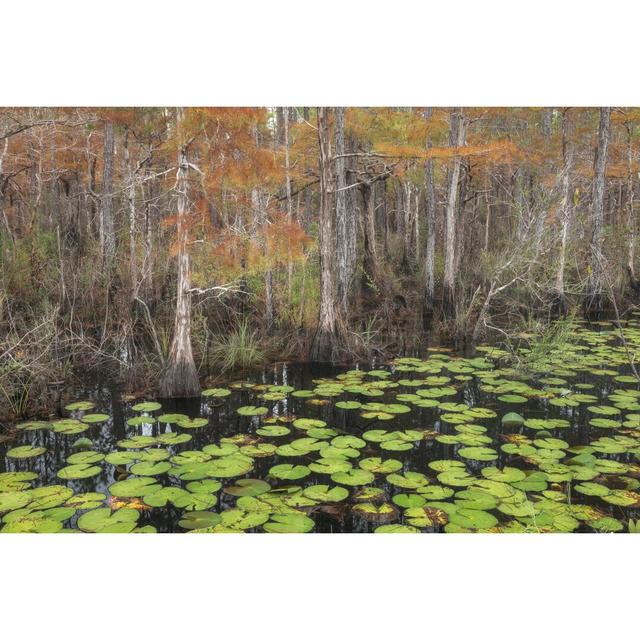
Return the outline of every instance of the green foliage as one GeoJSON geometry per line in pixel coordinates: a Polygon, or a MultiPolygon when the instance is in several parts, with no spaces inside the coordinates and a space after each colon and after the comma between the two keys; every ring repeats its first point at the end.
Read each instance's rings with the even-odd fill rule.
{"type": "Polygon", "coordinates": [[[211,350],[211,355],[213,362],[220,366],[223,371],[240,369],[241,370],[253,368],[265,362],[266,358],[264,347],[256,331],[251,328],[247,319],[243,319],[237,326],[225,335],[220,335],[211,350]]]}

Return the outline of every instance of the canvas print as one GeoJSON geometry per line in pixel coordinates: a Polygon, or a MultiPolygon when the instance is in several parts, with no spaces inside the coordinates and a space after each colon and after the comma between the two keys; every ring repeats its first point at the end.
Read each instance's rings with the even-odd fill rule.
{"type": "Polygon", "coordinates": [[[4,533],[599,533],[640,531],[640,277],[637,254],[640,109],[609,107],[165,107],[1,108],[0,120],[0,531],[4,533]]]}

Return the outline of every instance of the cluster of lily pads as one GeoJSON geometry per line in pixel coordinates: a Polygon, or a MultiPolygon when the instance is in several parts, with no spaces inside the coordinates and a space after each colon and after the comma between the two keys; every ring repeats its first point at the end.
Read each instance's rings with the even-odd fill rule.
{"type": "Polygon", "coordinates": [[[576,340],[558,347],[527,370],[512,366],[509,353],[493,346],[480,347],[478,357],[461,358],[445,350],[435,350],[425,359],[401,357],[376,370],[354,369],[314,380],[313,389],[243,381],[203,391],[203,416],[163,412],[159,402],[141,402],[129,407],[128,434],[114,449],[101,450],[90,437],[94,428],[109,428],[110,415],[95,412],[94,402],[84,400],[67,405],[68,418],[16,425],[25,441],[5,450],[8,471],[0,473],[0,532],[154,532],[152,513],[169,509],[176,513],[180,530],[192,532],[310,532],[321,522],[350,523],[350,530],[372,530],[376,532],[612,532],[628,530],[640,506],[640,390],[629,358],[640,354],[640,331],[633,320],[625,328],[625,345],[612,325],[596,331],[575,325],[576,340]],[[58,484],[38,486],[39,476],[31,462],[47,454],[47,448],[32,435],[46,430],[56,438],[72,438],[73,451],[57,471],[58,484]],[[219,434],[210,416],[224,411],[233,395],[248,401],[235,409],[237,427],[232,434],[219,434]],[[106,471],[113,480],[104,491],[74,491],[106,471]]]}

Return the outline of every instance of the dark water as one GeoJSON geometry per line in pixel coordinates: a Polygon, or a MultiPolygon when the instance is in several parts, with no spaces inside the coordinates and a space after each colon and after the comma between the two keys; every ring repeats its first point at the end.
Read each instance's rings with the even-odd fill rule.
{"type": "MultiPolygon", "coordinates": [[[[138,401],[125,402],[117,385],[103,385],[99,383],[77,391],[75,398],[93,400],[97,406],[91,411],[109,414],[110,419],[103,424],[93,425],[79,436],[59,434],[46,430],[20,432],[17,441],[0,445],[0,471],[34,471],[39,475],[33,486],[62,484],[72,488],[75,493],[97,491],[109,495],[109,485],[123,478],[121,468],[102,462],[102,473],[85,480],[61,481],[56,474],[74,450],[71,443],[80,436],[90,437],[94,449],[105,454],[117,450],[117,442],[133,435],[156,435],[169,431],[182,431],[179,427],[164,424],[128,426],[125,421],[137,415],[130,407],[138,401]],[[45,455],[23,460],[14,460],[4,456],[8,448],[29,443],[47,448],[45,455]]],[[[361,418],[359,411],[346,411],[335,407],[335,401],[345,397],[330,398],[322,405],[311,404],[304,398],[287,397],[277,402],[260,401],[252,390],[234,390],[230,396],[213,401],[201,399],[162,401],[162,410],[155,413],[184,413],[191,417],[203,416],[209,419],[208,427],[188,430],[194,438],[189,442],[168,448],[172,454],[187,450],[197,450],[211,443],[219,443],[221,437],[244,433],[254,435],[263,418],[239,416],[235,410],[244,405],[263,405],[271,408],[268,415],[319,418],[340,433],[358,435],[369,429],[405,429],[434,430],[441,434],[456,434],[454,425],[440,420],[438,408],[415,408],[386,422],[361,418]]],[[[514,429],[501,426],[500,416],[514,410],[528,418],[562,418],[570,421],[571,427],[553,430],[552,435],[573,445],[587,445],[597,437],[613,435],[610,429],[599,429],[589,425],[590,416],[584,403],[577,407],[557,407],[550,405],[547,399],[531,398],[524,404],[515,405],[498,401],[494,395],[481,392],[478,380],[473,379],[457,385],[457,394],[442,400],[493,409],[498,414],[496,418],[480,420],[500,455],[496,461],[483,462],[459,458],[460,444],[441,444],[434,439],[425,439],[415,443],[409,451],[383,451],[373,442],[368,441],[359,458],[375,456],[400,460],[404,470],[424,472],[435,485],[436,473],[427,466],[431,460],[461,459],[470,473],[477,474],[486,466],[532,468],[523,461],[500,450],[501,434],[522,432],[535,438],[522,427],[514,429]]],[[[298,389],[313,389],[315,380],[334,376],[347,369],[313,364],[278,364],[250,377],[255,383],[289,385],[298,389]]],[[[315,532],[369,532],[380,525],[352,513],[349,500],[326,509],[307,509],[315,523],[315,532]]],[[[269,468],[279,463],[306,464],[318,457],[315,452],[295,458],[274,455],[255,459],[254,469],[246,477],[267,479],[273,488],[289,485],[336,484],[326,475],[312,474],[296,483],[268,478],[269,468]]],[[[172,506],[142,509],[138,525],[152,524],[160,532],[185,532],[178,524],[183,511],[172,506]]],[[[607,504],[595,497],[574,494],[568,496],[568,501],[596,505],[600,511],[623,522],[640,517],[640,510],[607,504]]],[[[584,392],[598,396],[599,403],[605,403],[610,392],[619,387],[608,378],[583,372],[571,380],[571,384],[592,383],[596,387],[584,392]]],[[[372,485],[385,490],[388,501],[396,494],[410,491],[389,484],[384,474],[377,474],[372,485]]],[[[218,504],[211,509],[218,512],[235,507],[236,498],[220,490],[218,494],[218,504]]],[[[598,457],[633,464],[638,463],[635,454],[629,452],[615,455],[602,454],[598,457]]],[[[307,435],[292,427],[290,435],[276,439],[256,438],[280,445],[307,435]]],[[[393,402],[398,388],[379,397],[361,400],[388,403],[393,402]]],[[[157,479],[164,485],[184,486],[181,481],[166,474],[157,479]]],[[[64,524],[66,528],[75,528],[79,512],[64,524]]],[[[238,478],[221,479],[223,487],[234,483],[238,478]]],[[[396,523],[403,523],[402,509],[397,509],[396,523]]],[[[426,527],[425,532],[439,532],[442,526],[426,527]]],[[[413,378],[415,374],[402,373],[393,377],[413,378]]],[[[567,486],[548,486],[567,493],[567,486]]],[[[577,531],[590,531],[582,522],[577,531]]],[[[497,513],[501,522],[509,518],[497,513]]],[[[413,389],[402,389],[407,394],[413,389]]]]}

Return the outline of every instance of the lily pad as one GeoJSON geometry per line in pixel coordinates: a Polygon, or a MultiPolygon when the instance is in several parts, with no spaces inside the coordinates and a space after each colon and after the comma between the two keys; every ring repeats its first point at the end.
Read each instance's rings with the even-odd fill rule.
{"type": "Polygon", "coordinates": [[[25,459],[39,456],[43,454],[47,451],[47,447],[37,447],[30,445],[24,445],[9,449],[6,453],[6,457],[14,459],[25,459]]]}

